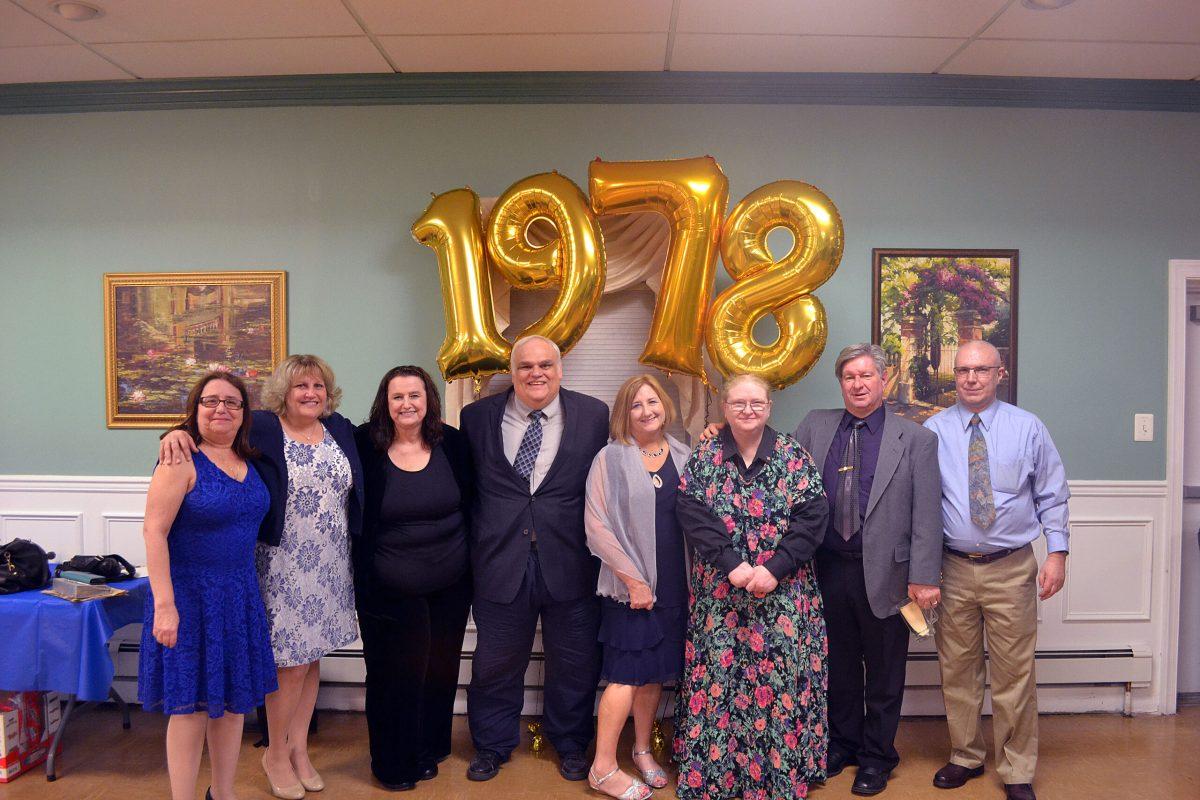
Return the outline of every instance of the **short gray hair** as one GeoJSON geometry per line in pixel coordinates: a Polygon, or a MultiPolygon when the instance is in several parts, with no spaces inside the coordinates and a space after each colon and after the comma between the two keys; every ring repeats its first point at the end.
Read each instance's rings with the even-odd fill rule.
{"type": "Polygon", "coordinates": [[[561,350],[558,344],[549,338],[544,336],[536,334],[522,337],[513,344],[510,354],[510,371],[515,371],[516,362],[518,351],[527,344],[534,341],[539,341],[548,345],[555,353],[558,360],[561,364],[562,358],[561,350]]]}
{"type": "Polygon", "coordinates": [[[841,381],[844,364],[863,356],[870,356],[875,362],[878,371],[882,376],[887,370],[887,357],[885,351],[878,345],[870,343],[858,343],[844,348],[839,353],[835,362],[835,375],[841,381]]]}
{"type": "Polygon", "coordinates": [[[772,392],[772,388],[769,382],[757,375],[746,373],[733,375],[723,385],[720,396],[721,401],[725,402],[733,388],[739,384],[744,383],[751,383],[758,386],[763,389],[769,399],[772,392]]]}

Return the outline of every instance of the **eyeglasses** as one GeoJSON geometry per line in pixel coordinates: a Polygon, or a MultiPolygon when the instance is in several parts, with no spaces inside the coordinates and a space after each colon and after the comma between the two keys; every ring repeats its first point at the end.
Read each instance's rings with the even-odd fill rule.
{"type": "Polygon", "coordinates": [[[989,377],[992,371],[997,371],[1002,368],[998,366],[988,366],[984,367],[957,367],[952,370],[957,378],[979,377],[982,378],[989,377]]]}
{"type": "Polygon", "coordinates": [[[218,405],[223,403],[229,411],[242,409],[244,404],[242,400],[238,399],[233,399],[221,398],[214,396],[204,396],[199,399],[199,404],[210,409],[215,409],[218,405]]]}
{"type": "Polygon", "coordinates": [[[770,405],[770,401],[740,401],[730,402],[726,401],[725,405],[734,411],[740,413],[744,412],[748,409],[757,414],[762,412],[766,407],[770,405]]]}

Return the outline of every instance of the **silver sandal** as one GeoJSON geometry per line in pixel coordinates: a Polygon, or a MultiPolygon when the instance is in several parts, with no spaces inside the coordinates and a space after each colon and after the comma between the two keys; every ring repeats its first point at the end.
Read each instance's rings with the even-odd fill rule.
{"type": "MultiPolygon", "coordinates": [[[[666,787],[668,783],[668,778],[665,771],[659,766],[648,770],[644,770],[637,766],[636,760],[633,765],[638,768],[641,773],[643,781],[649,786],[657,789],[666,787]]],[[[634,751],[631,755],[635,758],[641,755],[650,755],[653,757],[651,750],[634,751]]]]}
{"type": "Polygon", "coordinates": [[[618,796],[601,789],[602,785],[620,771],[620,767],[618,766],[601,778],[597,779],[593,771],[589,768],[588,775],[588,783],[591,789],[619,800],[647,800],[653,795],[649,786],[636,778],[632,779],[631,785],[618,796]]]}

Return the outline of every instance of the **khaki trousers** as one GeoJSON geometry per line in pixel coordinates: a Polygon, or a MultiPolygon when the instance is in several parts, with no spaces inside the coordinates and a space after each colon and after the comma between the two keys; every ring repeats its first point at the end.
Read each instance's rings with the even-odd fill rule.
{"type": "Polygon", "coordinates": [[[1034,661],[1037,628],[1036,603],[1038,566],[1031,545],[986,565],[947,553],[943,560],[942,600],[935,630],[951,746],[950,762],[970,769],[983,765],[986,753],[981,716],[985,686],[984,631],[990,665],[996,771],[1005,784],[1032,783],[1037,759],[1037,709],[1034,661]]]}

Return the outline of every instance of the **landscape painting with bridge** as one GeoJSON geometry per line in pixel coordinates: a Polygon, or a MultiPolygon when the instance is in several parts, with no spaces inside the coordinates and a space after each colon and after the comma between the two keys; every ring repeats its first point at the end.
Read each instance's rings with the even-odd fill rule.
{"type": "Polygon", "coordinates": [[[954,359],[960,345],[969,340],[986,340],[1000,351],[1006,374],[998,389],[998,398],[1008,402],[1016,401],[1016,309],[1018,250],[942,250],[874,249],[873,297],[874,321],[873,341],[884,348],[889,364],[885,401],[891,411],[919,423],[955,402],[954,359]]]}
{"type": "Polygon", "coordinates": [[[158,427],[173,424],[181,418],[187,394],[195,380],[207,370],[224,369],[245,379],[253,407],[259,405],[262,383],[286,353],[285,272],[246,272],[105,274],[105,316],[108,423],[110,427],[158,427]]]}

